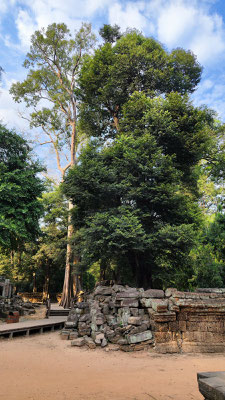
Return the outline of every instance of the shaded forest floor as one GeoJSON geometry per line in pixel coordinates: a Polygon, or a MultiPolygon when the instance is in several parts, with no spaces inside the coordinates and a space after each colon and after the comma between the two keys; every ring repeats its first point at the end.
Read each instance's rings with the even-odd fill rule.
{"type": "Polygon", "coordinates": [[[160,355],[148,352],[128,353],[111,351],[107,352],[101,349],[91,350],[71,347],[69,341],[60,340],[58,332],[27,337],[19,337],[12,340],[4,339],[0,340],[0,379],[1,395],[3,399],[14,400],[74,400],[78,399],[103,400],[198,400],[203,399],[198,391],[196,373],[202,371],[209,371],[224,370],[225,355],[221,354],[205,355],[160,355]]]}

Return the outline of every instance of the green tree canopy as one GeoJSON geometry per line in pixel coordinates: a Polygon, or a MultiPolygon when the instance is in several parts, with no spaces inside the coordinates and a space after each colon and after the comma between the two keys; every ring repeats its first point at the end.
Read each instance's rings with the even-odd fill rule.
{"type": "Polygon", "coordinates": [[[189,254],[196,237],[195,233],[201,221],[201,212],[198,204],[197,177],[194,172],[199,160],[209,154],[215,139],[213,130],[211,113],[204,109],[196,109],[187,98],[175,93],[168,95],[166,99],[160,98],[151,99],[141,93],[134,93],[122,110],[120,136],[101,147],[93,141],[81,155],[79,164],[68,174],[64,186],[65,194],[74,201],[75,208],[73,214],[74,222],[80,229],[77,235],[84,265],[98,260],[111,263],[113,271],[121,277],[127,267],[138,286],[164,286],[168,284],[176,284],[184,288],[188,283],[187,278],[192,276],[189,254]]]}
{"type": "MultiPolygon", "coordinates": [[[[82,106],[80,112],[82,122],[81,127],[94,136],[109,136],[114,137],[119,128],[119,123],[123,106],[135,91],[143,92],[149,96],[154,96],[158,94],[165,94],[173,91],[177,91],[182,94],[193,92],[200,79],[202,69],[194,56],[190,51],[186,51],[182,49],[177,49],[169,53],[154,39],[144,37],[141,33],[135,31],[129,31],[118,38],[115,44],[110,43],[110,39],[96,50],[93,56],[87,56],[82,68],[80,79],[80,93],[82,100],[82,106]]],[[[110,33],[113,27],[104,26],[102,30],[110,33]]]]}
{"type": "Polygon", "coordinates": [[[20,244],[26,241],[34,240],[39,234],[39,219],[42,213],[42,206],[38,199],[44,189],[43,181],[36,175],[43,169],[38,162],[33,160],[31,156],[31,150],[24,139],[15,133],[0,125],[0,218],[0,245],[11,250],[16,250],[20,244]]]}

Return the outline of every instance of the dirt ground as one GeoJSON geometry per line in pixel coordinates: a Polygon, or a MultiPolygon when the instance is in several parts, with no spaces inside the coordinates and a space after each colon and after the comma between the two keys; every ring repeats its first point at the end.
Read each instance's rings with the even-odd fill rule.
{"type": "Polygon", "coordinates": [[[220,354],[208,355],[159,355],[147,352],[129,353],[114,351],[107,352],[101,349],[93,350],[71,347],[70,342],[59,339],[59,332],[41,334],[28,337],[20,337],[13,339],[1,339],[0,344],[0,399],[15,400],[108,400],[198,400],[202,399],[197,386],[196,375],[197,371],[208,371],[225,370],[225,355],[220,354]]]}

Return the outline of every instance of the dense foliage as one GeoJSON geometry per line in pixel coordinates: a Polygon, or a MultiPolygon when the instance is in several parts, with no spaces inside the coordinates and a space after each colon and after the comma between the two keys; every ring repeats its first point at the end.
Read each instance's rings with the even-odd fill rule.
{"type": "Polygon", "coordinates": [[[0,245],[11,250],[15,250],[26,241],[34,240],[39,235],[39,220],[42,212],[42,208],[38,198],[44,189],[42,181],[37,175],[42,169],[38,163],[32,160],[30,150],[25,140],[14,132],[8,130],[4,126],[0,125],[0,200],[1,204],[0,213],[0,245]]]}
{"type": "Polygon", "coordinates": [[[0,213],[0,242],[1,250],[0,271],[4,270],[9,276],[12,271],[8,266],[9,248],[14,252],[14,273],[26,288],[55,292],[59,290],[63,280],[63,268],[66,264],[64,287],[64,303],[69,302],[72,286],[71,269],[76,277],[82,278],[84,288],[91,289],[97,279],[114,279],[118,282],[145,287],[162,287],[175,286],[180,289],[193,289],[198,286],[225,286],[224,271],[225,267],[223,195],[224,167],[224,126],[215,120],[215,114],[205,107],[194,107],[189,96],[196,88],[200,80],[202,69],[193,53],[179,48],[167,53],[161,44],[135,30],[128,30],[123,34],[117,25],[104,25],[100,31],[103,42],[90,53],[89,49],[94,39],[89,25],[84,24],[73,38],[65,24],[52,24],[45,30],[37,31],[32,37],[32,44],[24,65],[28,70],[27,79],[12,85],[11,92],[18,103],[23,100],[34,109],[31,115],[31,127],[42,128],[47,136],[45,143],[51,143],[56,154],[57,163],[64,180],[62,190],[52,186],[42,197],[41,202],[36,199],[41,195],[42,184],[35,174],[39,171],[39,165],[30,159],[28,147],[23,139],[1,127],[0,136],[0,197],[2,207],[0,213]],[[41,208],[45,211],[41,223],[41,233],[38,226],[41,208]],[[87,138],[81,152],[79,146],[84,137],[87,138]],[[7,141],[3,138],[7,132],[7,141]]]}
{"type": "Polygon", "coordinates": [[[202,220],[201,213],[198,203],[197,174],[195,167],[201,159],[212,152],[214,140],[213,119],[211,113],[206,109],[196,109],[186,97],[173,92],[164,99],[159,97],[151,99],[140,93],[135,93],[123,108],[120,133],[115,140],[103,146],[92,140],[80,157],[80,163],[68,175],[64,185],[64,190],[68,197],[73,199],[76,206],[73,217],[75,225],[80,227],[77,237],[84,265],[99,261],[104,271],[105,265],[112,265],[110,277],[125,281],[128,277],[139,287],[175,285],[184,288],[192,274],[191,261],[189,253],[197,237],[196,233],[202,220]]]}

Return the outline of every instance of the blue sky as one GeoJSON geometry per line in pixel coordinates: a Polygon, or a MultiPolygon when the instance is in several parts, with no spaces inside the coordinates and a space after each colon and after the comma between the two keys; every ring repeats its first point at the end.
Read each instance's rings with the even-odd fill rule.
{"type": "Polygon", "coordinates": [[[135,27],[148,36],[152,36],[161,42],[169,50],[178,47],[182,47],[193,51],[204,68],[202,80],[193,98],[196,105],[206,104],[217,111],[221,120],[225,122],[225,0],[219,0],[124,0],[0,0],[0,64],[4,69],[0,98],[0,119],[10,127],[15,127],[17,131],[30,134],[28,123],[19,116],[18,112],[25,112],[23,106],[14,103],[8,91],[12,83],[25,77],[26,71],[22,66],[26,53],[29,49],[30,37],[34,30],[44,27],[53,22],[65,22],[72,31],[79,28],[82,21],[91,22],[95,32],[105,23],[117,24],[124,30],[128,27],[135,27]]]}

